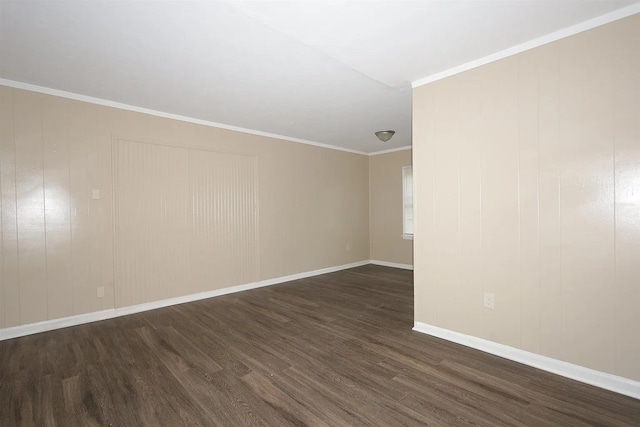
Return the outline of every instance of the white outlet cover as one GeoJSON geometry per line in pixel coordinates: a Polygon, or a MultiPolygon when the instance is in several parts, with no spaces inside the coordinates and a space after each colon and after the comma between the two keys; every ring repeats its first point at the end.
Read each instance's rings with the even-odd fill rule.
{"type": "Polygon", "coordinates": [[[486,308],[493,309],[495,305],[495,295],[491,293],[484,293],[484,299],[483,306],[486,308]]]}
{"type": "Polygon", "coordinates": [[[92,199],[95,200],[99,200],[100,198],[100,190],[98,189],[93,189],[92,192],[92,199]]]}
{"type": "Polygon", "coordinates": [[[98,287],[97,290],[97,297],[99,298],[103,298],[104,296],[104,287],[98,287]]]}

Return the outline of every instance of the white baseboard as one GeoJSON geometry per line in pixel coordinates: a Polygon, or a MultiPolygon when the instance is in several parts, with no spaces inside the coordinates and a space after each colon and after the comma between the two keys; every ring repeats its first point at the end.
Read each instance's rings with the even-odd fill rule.
{"type": "Polygon", "coordinates": [[[618,393],[635,398],[640,400],[640,382],[573,364],[483,339],[419,322],[415,322],[413,330],[473,348],[546,371],[578,381],[618,393]]]}
{"type": "Polygon", "coordinates": [[[57,329],[99,321],[169,306],[205,299],[291,281],[370,264],[368,260],[299,273],[250,283],[167,299],[120,308],[110,309],[28,324],[4,329],[0,329],[0,341],[57,329]]]}
{"type": "Polygon", "coordinates": [[[371,260],[370,263],[376,265],[384,266],[402,269],[408,270],[412,270],[414,269],[413,265],[396,263],[384,261],[375,260],[371,260]]]}

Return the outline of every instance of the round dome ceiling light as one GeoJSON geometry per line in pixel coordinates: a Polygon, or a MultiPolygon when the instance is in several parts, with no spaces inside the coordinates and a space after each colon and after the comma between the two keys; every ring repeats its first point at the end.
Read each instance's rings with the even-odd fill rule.
{"type": "Polygon", "coordinates": [[[396,131],[392,130],[383,130],[385,131],[381,131],[375,132],[375,134],[378,138],[380,140],[383,142],[386,142],[392,138],[396,131]]]}

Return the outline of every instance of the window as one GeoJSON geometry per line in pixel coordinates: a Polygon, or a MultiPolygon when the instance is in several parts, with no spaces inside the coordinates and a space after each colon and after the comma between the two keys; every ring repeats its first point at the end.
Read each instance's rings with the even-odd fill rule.
{"type": "Polygon", "coordinates": [[[413,185],[412,166],[406,166],[402,168],[403,201],[403,239],[413,239],[414,229],[413,202],[413,185]]]}

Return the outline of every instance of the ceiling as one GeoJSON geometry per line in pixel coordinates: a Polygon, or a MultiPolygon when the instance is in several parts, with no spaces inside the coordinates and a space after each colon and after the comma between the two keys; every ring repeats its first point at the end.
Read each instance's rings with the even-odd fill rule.
{"type": "Polygon", "coordinates": [[[635,1],[432,1],[328,2],[98,1],[0,1],[0,78],[245,129],[367,153],[411,145],[411,83],[635,3],[635,1]],[[387,143],[378,142],[373,132],[393,128],[398,133],[387,143]]]}

